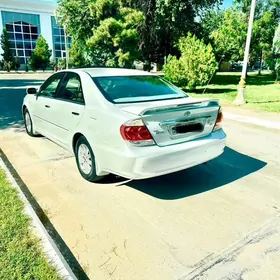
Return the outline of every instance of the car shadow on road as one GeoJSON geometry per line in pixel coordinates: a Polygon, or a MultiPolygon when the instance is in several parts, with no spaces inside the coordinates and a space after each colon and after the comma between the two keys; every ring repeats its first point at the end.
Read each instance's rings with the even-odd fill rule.
{"type": "Polygon", "coordinates": [[[263,168],[267,163],[240,153],[226,146],[224,153],[219,157],[207,163],[179,172],[168,175],[145,180],[131,181],[125,184],[128,186],[142,192],[160,199],[169,200],[173,200],[195,195],[220,187],[249,175],[263,168]]]}

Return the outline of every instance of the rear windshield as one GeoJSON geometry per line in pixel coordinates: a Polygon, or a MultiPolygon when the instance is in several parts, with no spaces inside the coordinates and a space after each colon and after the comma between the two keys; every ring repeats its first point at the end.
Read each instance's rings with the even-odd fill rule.
{"type": "Polygon", "coordinates": [[[161,78],[157,76],[111,76],[109,77],[97,77],[93,78],[95,82],[106,98],[110,101],[114,103],[122,103],[145,102],[150,101],[171,99],[180,98],[184,98],[188,97],[183,91],[161,78]]]}

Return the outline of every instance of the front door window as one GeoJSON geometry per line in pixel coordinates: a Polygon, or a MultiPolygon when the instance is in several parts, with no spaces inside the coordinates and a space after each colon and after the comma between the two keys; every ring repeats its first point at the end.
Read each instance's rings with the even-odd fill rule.
{"type": "Polygon", "coordinates": [[[38,96],[42,96],[52,98],[54,98],[59,84],[64,75],[64,73],[59,73],[52,76],[41,86],[38,96]]]}

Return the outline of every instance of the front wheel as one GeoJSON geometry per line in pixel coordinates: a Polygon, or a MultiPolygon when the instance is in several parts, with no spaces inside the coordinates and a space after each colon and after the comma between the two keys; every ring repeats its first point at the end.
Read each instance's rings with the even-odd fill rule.
{"type": "Polygon", "coordinates": [[[87,180],[87,181],[94,182],[100,181],[104,177],[102,176],[98,176],[96,173],[96,169],[95,158],[92,150],[87,140],[84,136],[81,136],[78,140],[75,147],[75,153],[76,161],[79,171],[83,178],[87,180]]]}
{"type": "Polygon", "coordinates": [[[29,136],[35,137],[36,135],[35,131],[34,133],[33,123],[31,119],[31,117],[29,112],[26,108],[24,111],[24,122],[26,131],[29,136]]]}

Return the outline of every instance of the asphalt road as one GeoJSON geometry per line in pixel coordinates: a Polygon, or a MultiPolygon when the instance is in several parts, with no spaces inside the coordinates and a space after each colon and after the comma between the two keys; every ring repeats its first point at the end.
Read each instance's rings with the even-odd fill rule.
{"type": "MultiPolygon", "coordinates": [[[[215,280],[236,279],[267,279],[279,280],[280,271],[280,133],[272,130],[226,120],[223,127],[228,135],[228,145],[223,155],[208,163],[182,172],[148,180],[132,181],[111,177],[100,184],[92,184],[83,180],[78,173],[73,157],[56,145],[43,137],[32,138],[26,135],[22,126],[20,106],[25,93],[24,86],[40,84],[43,75],[25,75],[0,75],[0,147],[41,207],[65,244],[70,250],[90,279],[161,280],[211,279],[215,280]]],[[[85,275],[80,274],[79,279],[85,279],[85,275]]]]}

